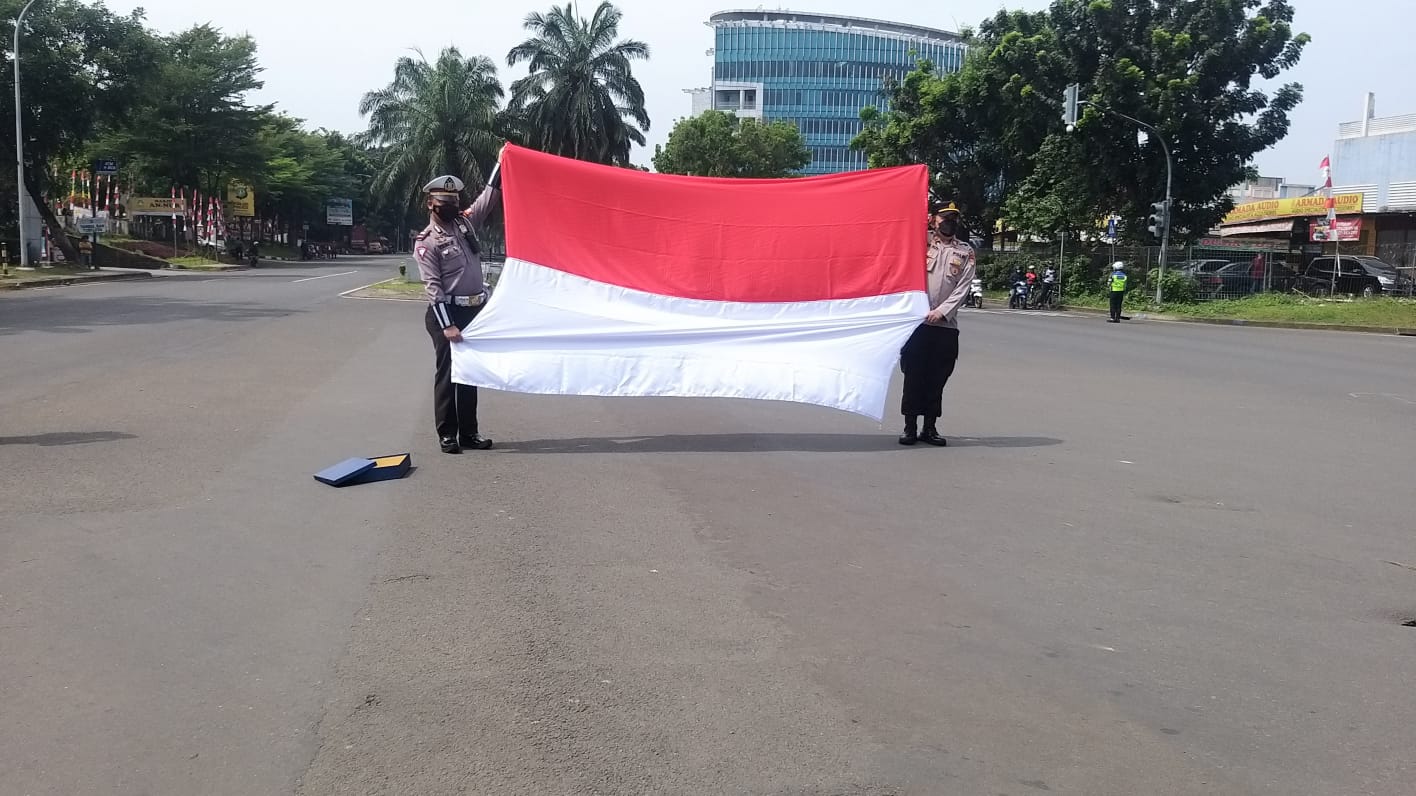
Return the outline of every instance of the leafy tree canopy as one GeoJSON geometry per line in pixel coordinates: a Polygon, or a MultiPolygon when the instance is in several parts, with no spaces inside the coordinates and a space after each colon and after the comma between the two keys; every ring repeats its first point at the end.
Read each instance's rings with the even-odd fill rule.
{"type": "Polygon", "coordinates": [[[750,119],[738,120],[733,113],[710,111],[698,116],[679,121],[671,132],[665,145],[656,148],[653,163],[657,172],[712,177],[771,178],[786,177],[798,172],[810,163],[811,154],[795,124],[781,120],[765,123],[750,119]]]}

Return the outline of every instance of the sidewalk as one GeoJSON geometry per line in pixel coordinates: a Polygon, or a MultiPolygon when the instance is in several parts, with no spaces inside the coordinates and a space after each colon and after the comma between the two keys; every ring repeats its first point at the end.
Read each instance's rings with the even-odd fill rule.
{"type": "Polygon", "coordinates": [[[64,286],[90,282],[124,281],[151,278],[152,274],[147,272],[133,269],[105,269],[95,270],[65,267],[40,268],[33,270],[22,270],[12,267],[8,276],[0,276],[0,291],[64,286]]]}

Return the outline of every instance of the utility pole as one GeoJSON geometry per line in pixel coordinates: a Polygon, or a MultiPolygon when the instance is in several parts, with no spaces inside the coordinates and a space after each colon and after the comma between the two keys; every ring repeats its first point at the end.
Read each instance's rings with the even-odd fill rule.
{"type": "Polygon", "coordinates": [[[1163,136],[1156,127],[1140,120],[1089,101],[1078,99],[1079,88],[1075,83],[1066,87],[1063,100],[1063,119],[1069,133],[1074,129],[1078,116],[1078,108],[1083,105],[1088,105],[1136,124],[1154,136],[1162,148],[1166,161],[1166,185],[1163,203],[1164,209],[1161,214],[1159,278],[1156,287],[1156,303],[1161,304],[1163,297],[1163,285],[1168,251],[1169,235],[1173,208],[1172,191],[1173,163],[1169,148],[1163,136]]]}
{"type": "Polygon", "coordinates": [[[26,192],[24,178],[23,130],[21,96],[20,49],[20,34],[24,18],[31,7],[38,0],[29,0],[16,19],[13,40],[13,59],[15,106],[14,110],[15,116],[17,172],[17,213],[19,233],[20,265],[24,269],[30,266],[30,260],[25,231],[25,208],[26,192]]]}

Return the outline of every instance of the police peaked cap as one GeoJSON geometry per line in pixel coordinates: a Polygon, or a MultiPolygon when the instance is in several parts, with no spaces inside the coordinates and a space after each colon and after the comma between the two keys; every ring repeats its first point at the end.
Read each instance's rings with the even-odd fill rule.
{"type": "Polygon", "coordinates": [[[934,210],[933,213],[937,215],[948,213],[952,213],[958,215],[960,212],[953,201],[943,205],[937,205],[934,210]]]}
{"type": "Polygon", "coordinates": [[[453,175],[443,175],[435,178],[424,186],[424,192],[434,196],[443,195],[458,196],[465,186],[462,180],[453,175]]]}

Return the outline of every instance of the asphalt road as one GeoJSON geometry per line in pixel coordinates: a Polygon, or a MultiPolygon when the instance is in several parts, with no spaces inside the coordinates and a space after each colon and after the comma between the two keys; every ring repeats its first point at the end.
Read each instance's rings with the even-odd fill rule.
{"type": "Polygon", "coordinates": [[[341,299],[337,293],[382,277],[396,261],[378,258],[0,295],[0,794],[700,794],[1411,794],[1416,771],[1416,627],[1416,543],[1411,478],[1416,438],[1416,339],[992,313],[966,314],[962,360],[946,397],[949,449],[899,448],[894,427],[819,408],[747,401],[484,396],[482,422],[497,451],[441,456],[429,426],[429,354],[419,304],[341,299]],[[309,477],[333,460],[408,450],[418,470],[406,480],[335,491],[309,477]]]}

